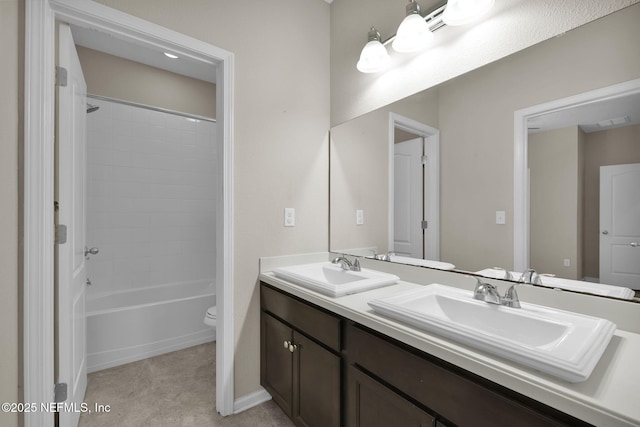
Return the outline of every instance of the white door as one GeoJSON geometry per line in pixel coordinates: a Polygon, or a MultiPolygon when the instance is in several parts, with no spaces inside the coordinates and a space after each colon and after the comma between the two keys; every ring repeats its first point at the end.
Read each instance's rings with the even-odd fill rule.
{"type": "Polygon", "coordinates": [[[423,214],[423,165],[422,160],[424,143],[422,137],[394,144],[394,251],[397,255],[423,259],[424,252],[423,237],[424,233],[422,226],[423,214]]]}
{"type": "Polygon", "coordinates": [[[626,165],[604,166],[600,168],[600,283],[624,286],[640,290],[640,164],[628,164],[626,165]]]}
{"type": "Polygon", "coordinates": [[[58,224],[66,226],[66,242],[57,244],[58,257],[57,272],[57,314],[58,328],[57,351],[57,383],[67,383],[67,396],[65,408],[59,413],[60,427],[76,427],[80,414],[73,409],[79,409],[84,397],[87,382],[86,351],[85,288],[87,279],[84,250],[85,246],[85,225],[86,111],[86,86],[69,26],[65,24],[59,24],[59,67],[66,69],[66,84],[58,84],[58,114],[57,147],[58,151],[57,178],[58,224]]]}

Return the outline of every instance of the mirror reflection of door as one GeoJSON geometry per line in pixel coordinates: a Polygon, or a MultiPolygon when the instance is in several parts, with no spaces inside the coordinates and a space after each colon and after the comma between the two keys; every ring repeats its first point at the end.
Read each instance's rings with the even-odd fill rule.
{"type": "Polygon", "coordinates": [[[422,259],[424,255],[424,231],[422,227],[423,215],[423,198],[424,166],[423,162],[424,148],[424,139],[420,137],[394,143],[394,239],[393,248],[396,255],[422,259]]]}
{"type": "MultiPolygon", "coordinates": [[[[439,261],[439,133],[438,129],[396,113],[390,113],[389,156],[389,230],[388,251],[395,253],[391,260],[396,262],[411,263],[420,260],[439,261]]],[[[427,265],[421,262],[416,265],[427,265]]]]}
{"type": "Polygon", "coordinates": [[[604,283],[630,287],[634,289],[640,289],[640,163],[623,165],[605,166],[600,167],[600,280],[604,283]]]}

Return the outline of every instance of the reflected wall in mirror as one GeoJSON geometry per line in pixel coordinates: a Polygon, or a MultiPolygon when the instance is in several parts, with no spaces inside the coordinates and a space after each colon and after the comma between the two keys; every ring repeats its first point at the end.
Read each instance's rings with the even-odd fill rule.
{"type": "MultiPolygon", "coordinates": [[[[330,179],[331,183],[330,200],[330,246],[332,250],[351,252],[355,249],[365,250],[374,249],[378,252],[385,253],[393,250],[392,236],[394,196],[390,190],[393,186],[393,181],[390,176],[392,162],[393,142],[395,136],[394,119],[389,116],[392,112],[404,122],[413,120],[420,125],[425,125],[437,133],[437,127],[432,125],[437,122],[437,90],[422,92],[402,101],[347,122],[331,129],[330,160],[330,179]],[[355,213],[359,210],[363,212],[363,224],[357,224],[355,213]]],[[[415,125],[412,132],[416,135],[420,132],[415,125]]],[[[422,136],[427,136],[428,130],[424,130],[422,136]]]]}
{"type": "Polygon", "coordinates": [[[527,160],[516,158],[516,177],[523,176],[520,180],[516,179],[516,207],[521,188],[524,202],[529,204],[529,230],[516,230],[516,234],[530,235],[528,244],[524,240],[521,248],[515,247],[516,270],[530,265],[541,271],[561,277],[640,289],[640,251],[636,250],[640,241],[640,78],[535,107],[516,113],[516,145],[526,146],[527,160]],[[528,133],[526,139],[519,136],[519,126],[528,133]]]}
{"type": "MultiPolygon", "coordinates": [[[[389,230],[389,133],[389,113],[395,113],[428,125],[440,131],[439,181],[440,205],[440,260],[455,264],[459,270],[476,272],[493,266],[514,269],[514,112],[532,106],[640,78],[640,58],[634,40],[640,39],[640,3],[617,12],[444,83],[332,128],[331,132],[330,195],[330,249],[362,255],[370,248],[384,253],[390,247],[389,230]],[[358,208],[364,210],[364,225],[356,225],[355,212],[358,208]],[[505,212],[505,224],[496,224],[497,212],[505,212]]],[[[582,274],[589,272],[593,262],[583,258],[582,274]]],[[[553,246],[559,243],[557,236],[546,243],[553,246]]],[[[562,264],[570,256],[560,255],[562,264]]]]}

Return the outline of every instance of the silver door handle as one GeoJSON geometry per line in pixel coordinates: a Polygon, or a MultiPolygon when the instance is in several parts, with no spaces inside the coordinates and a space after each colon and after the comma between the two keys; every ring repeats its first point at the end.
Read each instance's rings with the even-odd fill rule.
{"type": "Polygon", "coordinates": [[[629,244],[631,245],[629,246],[633,247],[637,247],[639,246],[638,242],[633,242],[629,244]]]}
{"type": "Polygon", "coordinates": [[[96,247],[89,248],[85,246],[84,254],[86,258],[86,256],[90,255],[88,254],[95,255],[99,253],[99,249],[96,247]]]}

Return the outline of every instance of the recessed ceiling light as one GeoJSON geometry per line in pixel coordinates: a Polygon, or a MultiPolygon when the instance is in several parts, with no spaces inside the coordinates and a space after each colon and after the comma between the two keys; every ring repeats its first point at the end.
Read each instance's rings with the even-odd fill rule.
{"type": "Polygon", "coordinates": [[[167,52],[164,52],[164,55],[172,59],[176,59],[179,57],[175,55],[167,52]]]}

